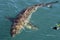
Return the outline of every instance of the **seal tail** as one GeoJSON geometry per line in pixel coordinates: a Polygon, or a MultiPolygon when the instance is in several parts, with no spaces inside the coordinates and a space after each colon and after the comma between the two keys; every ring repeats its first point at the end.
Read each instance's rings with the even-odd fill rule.
{"type": "Polygon", "coordinates": [[[12,22],[14,22],[15,18],[5,16],[5,18],[11,21],[12,22]]]}
{"type": "Polygon", "coordinates": [[[34,5],[34,6],[43,7],[47,7],[51,8],[53,4],[55,4],[59,2],[60,1],[55,1],[55,2],[43,3],[34,5]]]}
{"type": "Polygon", "coordinates": [[[52,2],[44,4],[44,6],[46,6],[50,8],[52,8],[52,5],[59,2],[60,1],[54,1],[56,2],[52,2]]]}

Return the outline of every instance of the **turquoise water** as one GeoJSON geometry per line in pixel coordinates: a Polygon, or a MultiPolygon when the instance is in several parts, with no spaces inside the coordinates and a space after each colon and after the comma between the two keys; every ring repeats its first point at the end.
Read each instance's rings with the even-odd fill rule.
{"type": "MultiPolygon", "coordinates": [[[[57,22],[60,22],[60,2],[57,4],[53,5],[53,9],[52,7],[51,9],[46,7],[38,9],[32,16],[31,21],[32,23],[38,27],[39,27],[39,30],[35,31],[27,32],[27,30],[23,30],[22,33],[17,35],[16,37],[12,38],[10,36],[9,31],[11,26],[11,22],[4,17],[6,16],[11,17],[15,17],[21,10],[34,4],[41,3],[45,3],[53,1],[57,1],[55,0],[0,0],[0,40],[60,40],[60,30],[53,30],[52,27],[54,27],[57,22]]],[[[58,1],[59,1],[60,0],[58,0],[58,1]]]]}

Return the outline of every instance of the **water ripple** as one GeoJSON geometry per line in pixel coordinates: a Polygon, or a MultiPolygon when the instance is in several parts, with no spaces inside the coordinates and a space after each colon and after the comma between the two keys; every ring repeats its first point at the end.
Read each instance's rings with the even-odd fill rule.
{"type": "Polygon", "coordinates": [[[12,7],[16,9],[15,11],[18,12],[18,8],[15,2],[16,1],[11,0],[11,1],[7,3],[10,10],[11,6],[12,7]]]}
{"type": "Polygon", "coordinates": [[[6,4],[0,4],[0,6],[4,5],[6,4]]]}
{"type": "Polygon", "coordinates": [[[49,34],[39,34],[42,36],[51,37],[55,37],[57,35],[49,34]]]}
{"type": "Polygon", "coordinates": [[[0,10],[0,12],[4,12],[4,10],[0,10]]]}

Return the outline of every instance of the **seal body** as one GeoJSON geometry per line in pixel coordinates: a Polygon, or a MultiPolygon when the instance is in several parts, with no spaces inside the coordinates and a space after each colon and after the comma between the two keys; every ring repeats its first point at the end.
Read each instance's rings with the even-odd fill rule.
{"type": "Polygon", "coordinates": [[[29,23],[32,13],[36,11],[38,8],[43,7],[54,4],[55,3],[57,3],[57,0],[56,2],[52,2],[44,4],[37,4],[27,8],[23,10],[18,14],[16,18],[14,18],[14,19],[11,26],[10,31],[11,36],[13,37],[17,34],[21,33],[21,30],[24,29],[25,25],[28,29],[38,29],[35,27],[30,23],[29,23]],[[28,26],[27,27],[27,25],[28,25],[28,26]]]}
{"type": "Polygon", "coordinates": [[[17,17],[15,18],[11,28],[11,32],[10,30],[11,36],[13,36],[14,38],[15,34],[22,33],[20,31],[25,28],[23,27],[28,24],[26,23],[29,23],[30,17],[31,19],[32,12],[36,12],[34,11],[38,8],[30,7],[25,10],[23,10],[21,14],[17,15],[17,17]]]}

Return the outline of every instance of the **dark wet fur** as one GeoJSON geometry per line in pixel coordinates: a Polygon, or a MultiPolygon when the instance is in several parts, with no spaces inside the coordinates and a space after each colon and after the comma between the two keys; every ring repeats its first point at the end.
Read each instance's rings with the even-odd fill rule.
{"type": "Polygon", "coordinates": [[[21,10],[17,16],[16,17],[17,20],[20,16],[21,18],[21,15],[23,15],[27,8],[26,8],[22,10],[21,10]]]}

